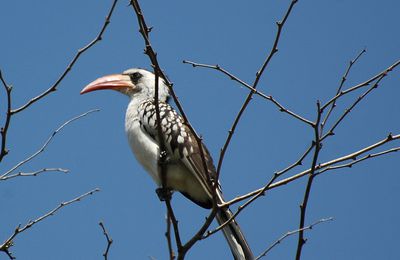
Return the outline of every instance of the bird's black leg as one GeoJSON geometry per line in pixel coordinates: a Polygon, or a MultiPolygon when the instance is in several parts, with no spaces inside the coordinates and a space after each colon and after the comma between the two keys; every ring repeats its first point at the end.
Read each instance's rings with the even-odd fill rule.
{"type": "MultiPolygon", "coordinates": [[[[167,185],[165,184],[166,180],[166,176],[161,176],[161,177],[163,183],[162,187],[157,188],[156,191],[157,194],[161,202],[162,201],[166,201],[167,199],[170,200],[172,195],[172,190],[168,188],[164,187],[163,186],[167,185]]],[[[158,163],[160,167],[160,172],[161,175],[165,175],[166,173],[166,169],[169,159],[166,151],[161,151],[159,157],[158,163]]]]}

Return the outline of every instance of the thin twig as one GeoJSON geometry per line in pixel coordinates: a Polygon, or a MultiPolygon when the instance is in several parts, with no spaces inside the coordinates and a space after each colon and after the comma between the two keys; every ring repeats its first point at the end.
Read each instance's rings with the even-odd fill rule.
{"type": "Polygon", "coordinates": [[[390,153],[398,152],[400,149],[400,147],[396,147],[381,152],[370,154],[358,159],[356,159],[351,162],[339,165],[338,165],[327,167],[315,173],[316,176],[323,173],[327,171],[340,169],[343,168],[350,168],[355,165],[365,160],[370,159],[375,157],[379,157],[390,153]]]}
{"type": "MultiPolygon", "coordinates": [[[[310,152],[315,145],[314,141],[300,157],[297,161],[284,169],[280,171],[275,172],[274,174],[269,181],[263,188],[258,190],[258,192],[247,201],[243,204],[239,206],[236,212],[226,221],[213,230],[212,231],[208,231],[205,237],[207,237],[214,234],[225,227],[226,226],[242,212],[245,208],[251,204],[260,197],[265,195],[265,193],[269,188],[270,186],[276,179],[297,166],[302,165],[302,162],[304,159],[310,152]]],[[[219,207],[226,207],[230,205],[232,201],[230,201],[219,205],[219,207]]]]}
{"type": "Polygon", "coordinates": [[[8,149],[6,148],[7,134],[9,127],[12,114],[11,113],[11,96],[12,86],[7,84],[4,78],[3,77],[1,69],[0,72],[0,79],[3,85],[6,92],[7,100],[7,104],[5,122],[3,127],[1,127],[1,144],[0,159],[0,163],[4,157],[8,154],[8,149]]]}
{"type": "MultiPolygon", "coordinates": [[[[306,156],[307,156],[315,145],[314,141],[300,157],[296,162],[291,165],[280,171],[275,172],[274,174],[266,185],[247,201],[243,204],[239,206],[237,210],[227,221],[223,223],[213,230],[207,232],[206,236],[209,236],[217,232],[222,229],[226,226],[242,212],[245,208],[251,204],[260,197],[265,195],[265,193],[276,179],[297,166],[302,165],[302,162],[306,156]]],[[[219,205],[220,207],[224,207],[228,206],[233,203],[230,201],[219,205]]]]}
{"type": "Polygon", "coordinates": [[[284,169],[275,173],[278,177],[283,175],[285,173],[291,170],[297,166],[303,165],[302,164],[303,160],[307,157],[307,155],[311,152],[315,145],[315,142],[311,142],[310,146],[309,146],[296,162],[291,165],[290,165],[284,169]]]}
{"type": "Polygon", "coordinates": [[[57,90],[58,86],[71,70],[74,65],[81,55],[97,43],[97,42],[102,40],[102,37],[106,29],[110,22],[111,17],[116,5],[118,0],[114,0],[102,27],[100,31],[96,37],[92,41],[82,48],[78,50],[76,54],[63,72],[53,85],[43,92],[30,100],[25,104],[18,108],[11,111],[11,114],[15,114],[20,112],[27,108],[31,105],[40,100],[49,94],[57,90]]]}
{"type": "MultiPolygon", "coordinates": [[[[243,113],[246,109],[248,105],[252,98],[253,94],[257,92],[256,88],[261,77],[266,68],[273,56],[278,50],[277,48],[279,41],[282,29],[286,21],[289,16],[292,9],[297,0],[293,0],[290,5],[282,21],[277,23],[278,28],[275,40],[272,48],[269,54],[264,62],[256,74],[256,77],[251,87],[249,84],[245,83],[245,85],[250,87],[251,90],[244,102],[232,125],[231,129],[229,130],[227,139],[221,151],[217,168],[217,180],[218,180],[221,168],[225,154],[235,130],[240,120],[243,113]]],[[[205,238],[215,233],[220,230],[234,220],[236,216],[247,205],[242,208],[239,208],[237,212],[228,220],[224,223],[212,231],[208,231],[206,235],[202,236],[205,238]]],[[[227,71],[216,68],[218,70],[228,75],[229,75],[227,71]]],[[[239,83],[244,82],[236,77],[239,83]]],[[[220,207],[223,205],[219,205],[220,207]]]]}
{"type": "Polygon", "coordinates": [[[166,220],[166,228],[165,237],[166,237],[169,254],[169,258],[170,260],[174,260],[175,259],[175,255],[172,244],[171,235],[171,219],[169,215],[169,211],[167,211],[166,220]]]}
{"type": "Polygon", "coordinates": [[[166,199],[165,202],[167,209],[168,213],[170,214],[170,218],[172,222],[174,229],[174,233],[176,242],[178,249],[178,253],[180,253],[179,250],[180,249],[182,248],[182,242],[180,236],[178,222],[172,207],[170,201],[170,199],[166,199]]]}
{"type": "MultiPolygon", "coordinates": [[[[251,86],[254,90],[256,89],[260,79],[268,65],[274,55],[278,50],[278,46],[282,30],[294,6],[297,2],[297,0],[292,0],[292,1],[287,10],[281,22],[276,22],[277,30],[274,42],[272,47],[268,55],[258,71],[257,71],[255,79],[251,86]]],[[[238,113],[234,120],[234,121],[229,131],[225,142],[220,152],[220,156],[218,161],[217,170],[217,180],[218,180],[224,157],[228,148],[236,128],[243,114],[250,102],[255,91],[251,90],[247,96],[238,113]]]]}
{"type": "Polygon", "coordinates": [[[9,170],[0,176],[0,180],[4,179],[14,171],[26,163],[30,161],[43,152],[52,140],[56,135],[58,133],[66,126],[74,121],[75,121],[91,113],[99,111],[99,109],[94,109],[89,111],[75,117],[67,121],[54,131],[43,145],[41,148],[25,159],[17,164],[9,170]]]}
{"type": "Polygon", "coordinates": [[[3,242],[4,243],[0,245],[0,251],[5,252],[10,258],[11,259],[16,259],[14,258],[9,250],[13,243],[14,238],[19,234],[25,231],[30,228],[34,225],[53,215],[62,208],[71,204],[79,201],[86,197],[91,195],[96,192],[100,191],[100,189],[96,188],[69,201],[63,202],[59,204],[59,205],[52,210],[34,220],[30,220],[25,226],[21,227],[21,225],[18,225],[11,236],[3,242]]]}
{"type": "MultiPolygon", "coordinates": [[[[338,88],[335,96],[336,96],[341,92],[345,82],[346,81],[350,71],[353,66],[358,60],[366,51],[366,49],[363,49],[354,59],[350,61],[348,66],[344,74],[341,79],[341,81],[338,88]]],[[[322,121],[320,131],[321,135],[323,133],[323,129],[327,122],[333,110],[336,106],[336,99],[331,105],[327,113],[322,121]]]]}
{"type": "MultiPolygon", "coordinates": [[[[237,78],[237,77],[223,69],[221,69],[218,65],[215,69],[222,72],[235,80],[240,83],[242,82],[251,88],[251,90],[244,102],[239,112],[236,117],[232,126],[228,133],[228,136],[224,145],[220,152],[220,155],[217,168],[217,179],[218,179],[226,151],[230,143],[231,139],[244,111],[247,107],[252,98],[252,96],[256,91],[257,85],[262,75],[273,56],[278,50],[277,48],[279,41],[282,29],[295,3],[297,3],[297,0],[293,0],[287,10],[282,21],[276,23],[278,28],[273,46],[269,54],[262,65],[258,72],[256,73],[256,77],[252,86],[237,78]]],[[[242,205],[238,207],[238,210],[224,223],[223,223],[215,229],[211,231],[208,231],[205,237],[207,237],[217,232],[222,229],[235,219],[238,214],[260,196],[264,195],[266,188],[264,190],[262,189],[258,191],[258,193],[248,201],[242,205]]],[[[265,187],[268,187],[280,174],[275,173],[273,177],[265,187]]],[[[228,203],[223,203],[218,207],[224,207],[228,206],[228,203]]],[[[203,67],[213,68],[213,66],[209,65],[204,65],[203,67]]],[[[189,62],[185,62],[196,66],[196,64],[189,62]]],[[[304,158],[308,153],[307,153],[301,158],[304,158]]]]}
{"type": "Polygon", "coordinates": [[[252,87],[252,86],[230,72],[218,65],[215,65],[203,64],[185,60],[184,59],[183,63],[192,65],[194,67],[208,68],[211,69],[221,72],[226,75],[231,79],[237,82],[250,90],[255,94],[271,102],[278,108],[280,112],[283,112],[288,114],[294,118],[298,120],[311,126],[312,126],[312,122],[309,120],[286,108],[270,95],[267,95],[260,91],[252,87]]]}
{"type": "Polygon", "coordinates": [[[343,96],[361,88],[369,85],[376,80],[381,77],[383,76],[381,75],[387,74],[390,72],[399,65],[400,65],[400,60],[398,60],[390,66],[383,71],[379,73],[367,80],[354,86],[347,89],[343,91],[339,91],[341,92],[335,96],[322,106],[321,107],[322,112],[324,110],[330,105],[343,96]]]}
{"type": "Polygon", "coordinates": [[[321,219],[313,223],[312,224],[302,228],[303,229],[298,229],[291,231],[288,232],[283,235],[271,245],[256,258],[255,260],[258,260],[265,256],[266,256],[266,254],[270,252],[273,248],[279,244],[285,239],[290,236],[294,235],[302,231],[314,229],[312,228],[317,225],[328,221],[332,221],[333,219],[334,218],[330,217],[328,218],[321,219]]]}
{"type": "Polygon", "coordinates": [[[103,232],[104,237],[105,236],[107,243],[106,249],[105,250],[103,254],[104,260],[108,260],[108,255],[111,245],[113,242],[112,238],[110,236],[106,230],[105,226],[104,226],[103,222],[99,222],[99,224],[103,232]]]}
{"type": "MultiPolygon", "coordinates": [[[[379,147],[387,143],[400,139],[400,134],[395,135],[389,134],[386,138],[379,141],[369,146],[363,148],[355,152],[346,155],[315,166],[315,171],[318,171],[330,166],[349,160],[355,160],[359,156],[379,147]]],[[[258,195],[262,191],[273,189],[287,184],[292,182],[310,173],[311,169],[308,169],[294,175],[273,183],[266,188],[264,187],[255,190],[243,195],[237,197],[225,203],[220,206],[228,206],[239,202],[251,197],[258,195]]]]}
{"type": "Polygon", "coordinates": [[[382,74],[381,76],[377,78],[376,82],[366,91],[353,102],[349,107],[350,108],[345,109],[343,113],[332,126],[322,138],[322,140],[328,137],[329,136],[334,135],[334,131],[335,129],[342,121],[353,109],[357,104],[361,101],[370,93],[375,89],[377,88],[380,82],[387,74],[382,74]]]}
{"type": "Polygon", "coordinates": [[[296,254],[296,260],[300,260],[303,247],[306,241],[304,238],[304,228],[307,208],[313,182],[315,175],[314,176],[316,166],[318,161],[319,155],[322,145],[320,137],[319,128],[321,120],[322,113],[320,107],[320,103],[321,102],[317,101],[317,117],[314,128],[314,143],[315,141],[314,153],[311,165],[311,170],[308,175],[308,179],[304,195],[302,204],[300,206],[300,217],[298,242],[296,254]]]}
{"type": "Polygon", "coordinates": [[[388,75],[386,74],[382,74],[370,88],[368,89],[360,96],[346,109],[345,109],[343,113],[336,121],[331,127],[327,133],[321,137],[321,140],[323,140],[330,136],[334,135],[334,131],[336,128],[345,118],[356,106],[359,103],[370,93],[375,89],[377,89],[381,80],[388,75]]]}
{"type": "Polygon", "coordinates": [[[0,177],[0,181],[4,181],[12,178],[19,177],[29,177],[36,176],[42,173],[47,172],[57,172],[68,173],[69,171],[68,169],[58,168],[44,168],[39,170],[31,172],[20,172],[2,177],[0,177]]]}

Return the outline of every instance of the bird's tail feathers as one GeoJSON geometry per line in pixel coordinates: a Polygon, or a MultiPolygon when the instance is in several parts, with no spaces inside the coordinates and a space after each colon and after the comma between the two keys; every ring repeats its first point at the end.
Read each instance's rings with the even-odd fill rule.
{"type": "MultiPolygon", "coordinates": [[[[233,255],[235,260],[253,260],[254,256],[238,224],[234,218],[222,229],[224,235],[228,243],[233,255]]],[[[224,208],[221,208],[218,212],[216,216],[217,221],[221,225],[230,220],[233,214],[228,207],[224,208]]],[[[218,197],[223,201],[221,194],[220,193],[218,197]]]]}

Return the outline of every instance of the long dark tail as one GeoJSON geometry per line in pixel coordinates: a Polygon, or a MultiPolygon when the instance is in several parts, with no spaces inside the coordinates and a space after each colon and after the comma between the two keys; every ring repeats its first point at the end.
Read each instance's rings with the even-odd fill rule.
{"type": "MultiPolygon", "coordinates": [[[[252,260],[255,258],[236,220],[232,220],[231,222],[222,229],[224,235],[228,243],[235,260],[252,260]]],[[[230,219],[233,214],[228,208],[223,208],[217,213],[216,218],[219,224],[221,225],[230,219]]],[[[218,194],[221,200],[223,200],[221,194],[218,194]]]]}

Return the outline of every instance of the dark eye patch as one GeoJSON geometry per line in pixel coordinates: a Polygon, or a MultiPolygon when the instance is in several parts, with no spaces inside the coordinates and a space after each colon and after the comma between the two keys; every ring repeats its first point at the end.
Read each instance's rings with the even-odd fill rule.
{"type": "Polygon", "coordinates": [[[133,83],[137,83],[138,81],[142,76],[142,74],[138,72],[133,72],[135,73],[129,74],[130,78],[133,83]]]}

